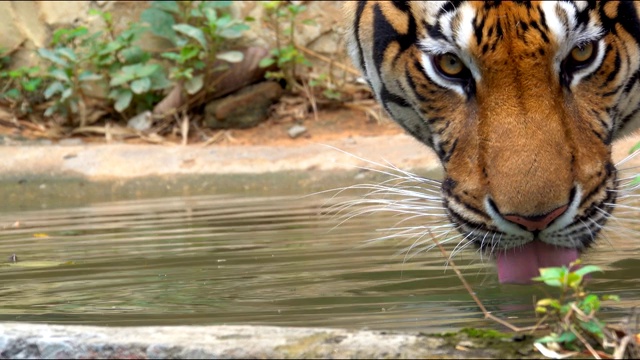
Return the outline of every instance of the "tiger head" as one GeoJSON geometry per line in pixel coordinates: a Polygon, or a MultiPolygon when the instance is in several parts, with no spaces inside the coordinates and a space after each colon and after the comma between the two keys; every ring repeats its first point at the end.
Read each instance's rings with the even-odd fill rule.
{"type": "Polygon", "coordinates": [[[376,97],[393,119],[415,137],[435,150],[444,168],[442,194],[449,218],[468,239],[496,254],[500,281],[505,282],[528,282],[540,267],[568,264],[592,243],[610,215],[616,196],[616,171],[611,158],[611,141],[640,126],[640,21],[638,17],[640,3],[596,1],[359,1],[346,4],[349,49],[352,59],[365,76],[376,97]]]}

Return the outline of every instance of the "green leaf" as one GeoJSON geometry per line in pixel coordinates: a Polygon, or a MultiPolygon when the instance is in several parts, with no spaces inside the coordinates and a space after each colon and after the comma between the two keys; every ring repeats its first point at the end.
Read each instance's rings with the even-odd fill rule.
{"type": "Polygon", "coordinates": [[[229,51],[225,52],[216,54],[216,58],[231,63],[237,63],[242,61],[244,57],[243,53],[239,51],[229,51]]]}
{"type": "Polygon", "coordinates": [[[173,85],[173,83],[167,79],[167,78],[165,73],[161,67],[160,66],[157,70],[148,77],[151,81],[151,90],[160,90],[165,89],[173,85]]]}
{"type": "Polygon", "coordinates": [[[559,309],[560,308],[560,304],[559,300],[550,298],[540,299],[536,304],[536,306],[550,306],[554,308],[559,309]]]}
{"type": "Polygon", "coordinates": [[[73,29],[63,28],[55,30],[52,36],[52,43],[54,46],[59,44],[66,43],[70,43],[73,39],[78,38],[87,34],[89,30],[85,27],[78,27],[73,29]]]}
{"type": "Polygon", "coordinates": [[[45,99],[49,99],[54,95],[63,91],[64,91],[64,87],[61,82],[57,81],[56,81],[52,83],[45,89],[45,90],[43,94],[45,97],[45,99]]]}
{"type": "Polygon", "coordinates": [[[592,311],[596,311],[599,310],[600,306],[600,300],[598,296],[593,294],[589,294],[580,302],[579,307],[582,311],[588,314],[592,312],[592,311]]]}
{"type": "Polygon", "coordinates": [[[135,74],[139,77],[146,77],[150,75],[156,71],[160,68],[160,65],[156,64],[137,64],[131,66],[136,68],[135,69],[135,74]]]}
{"type": "Polygon", "coordinates": [[[204,76],[202,75],[197,75],[199,76],[195,76],[188,80],[184,83],[184,87],[188,94],[192,95],[196,93],[200,90],[202,89],[204,76]]]}
{"type": "Polygon", "coordinates": [[[63,90],[61,94],[61,101],[64,101],[72,97],[73,93],[73,89],[69,87],[63,90]]]}
{"type": "Polygon", "coordinates": [[[205,8],[225,8],[231,6],[232,2],[233,1],[205,1],[204,4],[205,8]]]}
{"type": "Polygon", "coordinates": [[[64,81],[65,82],[69,82],[71,81],[68,75],[64,70],[56,68],[55,68],[50,71],[49,70],[49,75],[53,77],[58,80],[64,81]]]}
{"type": "Polygon", "coordinates": [[[220,16],[216,22],[217,27],[224,28],[231,25],[233,19],[230,14],[222,14],[224,15],[220,16]]]}
{"type": "Polygon", "coordinates": [[[135,79],[135,75],[133,72],[129,71],[125,71],[122,69],[114,75],[112,77],[109,84],[111,86],[119,86],[129,82],[135,79]]]}
{"type": "Polygon", "coordinates": [[[210,8],[204,8],[203,12],[207,20],[209,26],[215,29],[217,26],[216,22],[218,18],[216,9],[210,8]]]}
{"type": "Polygon", "coordinates": [[[261,59],[259,63],[259,67],[261,68],[265,68],[270,66],[274,64],[276,60],[270,57],[266,57],[262,59],[261,59]]]}
{"type": "Polygon", "coordinates": [[[175,21],[172,15],[159,9],[154,8],[150,8],[142,11],[140,18],[145,23],[149,24],[151,32],[156,35],[167,39],[171,41],[175,44],[177,43],[177,35],[173,28],[175,21]]]}
{"type": "Polygon", "coordinates": [[[565,284],[569,286],[571,288],[576,289],[582,283],[583,277],[579,274],[575,272],[569,272],[566,277],[565,280],[565,284]]]}
{"type": "Polygon", "coordinates": [[[20,78],[24,76],[24,71],[21,70],[23,69],[15,69],[17,70],[12,70],[7,73],[8,72],[4,72],[4,74],[8,75],[8,77],[13,79],[20,78]]]}
{"type": "Polygon", "coordinates": [[[568,269],[565,267],[552,267],[548,268],[539,268],[540,276],[532,279],[535,281],[540,281],[550,286],[557,287],[561,287],[564,283],[564,279],[567,273],[568,269]]]}
{"type": "Polygon", "coordinates": [[[574,273],[579,274],[577,275],[583,276],[590,273],[597,272],[602,272],[602,270],[600,267],[593,265],[586,265],[574,271],[574,273]]]}
{"type": "Polygon", "coordinates": [[[115,52],[123,47],[122,43],[115,41],[113,41],[108,43],[99,51],[98,52],[99,55],[109,55],[115,52]]]}
{"type": "Polygon", "coordinates": [[[21,94],[19,90],[15,88],[13,88],[2,94],[2,97],[13,99],[19,99],[21,96],[21,94]]]}
{"type": "Polygon", "coordinates": [[[173,26],[174,30],[179,32],[192,38],[199,42],[203,49],[208,49],[207,41],[204,34],[202,30],[196,27],[192,26],[188,24],[177,24],[173,26]]]}
{"type": "Polygon", "coordinates": [[[206,63],[200,60],[196,60],[193,65],[194,69],[199,70],[201,70],[205,68],[206,67],[206,63]]]}
{"type": "Polygon", "coordinates": [[[181,60],[182,60],[182,58],[179,54],[171,52],[166,52],[161,54],[161,57],[178,62],[181,60]]]}
{"type": "Polygon", "coordinates": [[[94,81],[102,79],[102,75],[91,72],[92,71],[85,70],[78,76],[78,80],[81,81],[94,81]]]}
{"type": "Polygon", "coordinates": [[[124,90],[120,92],[119,92],[116,98],[115,102],[114,107],[116,111],[121,112],[125,110],[130,104],[133,96],[132,92],[128,90],[124,90]]]}
{"type": "Polygon", "coordinates": [[[59,47],[61,48],[56,48],[55,51],[58,55],[65,57],[73,62],[77,62],[78,60],[77,56],[73,50],[67,47],[59,47]]]}
{"type": "Polygon", "coordinates": [[[586,322],[580,321],[579,324],[580,327],[591,334],[595,335],[601,338],[603,337],[603,326],[597,319],[593,319],[591,320],[586,322]]]}
{"type": "Polygon", "coordinates": [[[135,64],[123,66],[117,74],[111,78],[110,85],[113,86],[118,86],[139,78],[143,78],[147,77],[159,69],[161,65],[155,64],[135,64]]]}
{"type": "Polygon", "coordinates": [[[235,24],[226,28],[222,29],[219,33],[220,36],[227,39],[236,39],[242,37],[243,33],[251,28],[248,25],[239,23],[240,24],[235,24]]]}
{"type": "Polygon", "coordinates": [[[603,295],[602,298],[603,301],[620,301],[620,297],[617,295],[603,295]]]}
{"type": "Polygon", "coordinates": [[[635,152],[640,150],[640,142],[639,142],[630,149],[629,154],[631,154],[635,152]]]}
{"type": "Polygon", "coordinates": [[[565,331],[556,338],[556,342],[563,343],[571,343],[578,339],[577,338],[575,334],[571,331],[565,331]]]}
{"type": "Polygon", "coordinates": [[[535,340],[536,343],[541,343],[558,342],[558,336],[554,334],[552,334],[547,336],[546,336],[539,339],[535,340]]]}
{"type": "Polygon", "coordinates": [[[40,86],[42,82],[42,78],[34,78],[22,82],[22,86],[25,91],[29,92],[33,92],[37,90],[40,86]]]}
{"type": "Polygon", "coordinates": [[[201,49],[197,47],[194,45],[189,45],[183,47],[180,52],[180,57],[179,63],[184,63],[191,59],[197,57],[199,53],[200,55],[201,49]]]}
{"type": "Polygon", "coordinates": [[[141,94],[147,92],[151,87],[151,81],[148,77],[144,77],[131,82],[130,86],[132,91],[136,94],[141,94]]]}
{"type": "Polygon", "coordinates": [[[177,2],[178,1],[174,1],[162,0],[160,1],[152,1],[151,3],[151,7],[157,9],[164,11],[173,13],[179,15],[180,13],[180,8],[177,2]]]}
{"type": "Polygon", "coordinates": [[[120,50],[120,54],[124,63],[126,64],[143,63],[147,61],[151,58],[151,54],[143,50],[138,46],[131,46],[120,50]]]}
{"type": "Polygon", "coordinates": [[[334,100],[339,101],[342,99],[342,95],[337,91],[329,89],[325,89],[322,93],[326,98],[334,100]]]}
{"type": "Polygon", "coordinates": [[[52,105],[54,106],[49,107],[45,110],[44,115],[45,117],[49,117],[58,110],[58,106],[56,105],[52,105]]]}
{"type": "Polygon", "coordinates": [[[56,64],[66,67],[69,64],[64,59],[60,58],[57,54],[52,51],[48,49],[43,48],[39,48],[37,51],[39,55],[43,58],[48,60],[56,64]]]}

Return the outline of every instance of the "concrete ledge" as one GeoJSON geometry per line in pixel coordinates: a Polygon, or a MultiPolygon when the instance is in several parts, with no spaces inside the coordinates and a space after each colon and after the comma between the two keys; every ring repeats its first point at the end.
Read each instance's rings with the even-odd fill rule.
{"type": "Polygon", "coordinates": [[[376,331],[353,331],[333,329],[272,327],[264,326],[187,326],[165,327],[107,327],[50,325],[15,323],[0,324],[0,358],[190,358],[475,358],[479,357],[504,358],[540,355],[531,351],[531,345],[506,338],[494,339],[494,343],[487,343],[485,339],[461,339],[453,337],[440,337],[417,334],[388,333],[376,331]]]}
{"type": "Polygon", "coordinates": [[[0,176],[19,175],[61,177],[79,177],[92,180],[107,180],[154,176],[205,174],[256,174],[288,171],[329,170],[353,170],[355,166],[372,166],[357,157],[380,163],[387,161],[400,168],[439,168],[439,162],[433,153],[423,145],[406,135],[378,137],[358,137],[331,141],[326,145],[304,141],[298,146],[216,146],[204,147],[196,145],[184,146],[132,145],[123,144],[53,145],[7,144],[0,147],[0,154],[3,160],[0,164],[0,176]]]}

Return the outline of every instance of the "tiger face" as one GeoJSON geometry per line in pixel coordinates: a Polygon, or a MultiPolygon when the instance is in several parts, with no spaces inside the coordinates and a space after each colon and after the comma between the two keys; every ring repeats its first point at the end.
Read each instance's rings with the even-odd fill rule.
{"type": "Polygon", "coordinates": [[[379,101],[394,120],[415,137],[435,150],[444,168],[442,194],[449,218],[468,239],[496,255],[501,282],[527,283],[540,267],[561,265],[575,260],[581,251],[591,245],[610,214],[616,197],[616,171],[611,159],[612,140],[640,126],[640,21],[638,17],[639,2],[598,1],[359,1],[346,3],[349,51],[354,62],[361,70],[379,101]]]}

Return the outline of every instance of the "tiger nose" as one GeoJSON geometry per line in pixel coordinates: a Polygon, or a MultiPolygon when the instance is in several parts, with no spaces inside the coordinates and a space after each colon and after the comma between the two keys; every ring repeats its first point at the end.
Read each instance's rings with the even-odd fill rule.
{"type": "Polygon", "coordinates": [[[535,216],[506,215],[505,214],[504,218],[509,221],[518,224],[522,226],[527,230],[531,232],[544,230],[554,220],[560,216],[568,209],[568,205],[564,205],[546,214],[535,216]]]}

